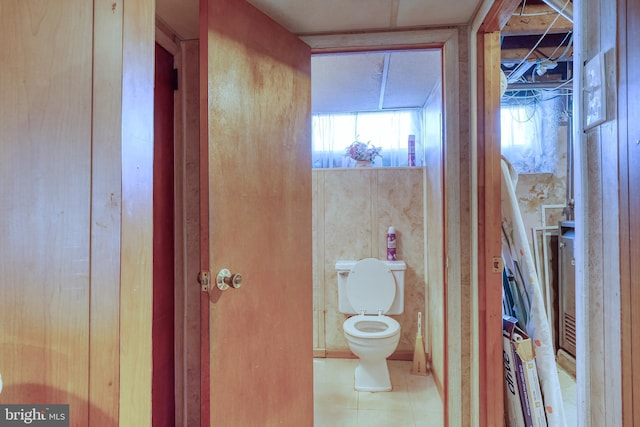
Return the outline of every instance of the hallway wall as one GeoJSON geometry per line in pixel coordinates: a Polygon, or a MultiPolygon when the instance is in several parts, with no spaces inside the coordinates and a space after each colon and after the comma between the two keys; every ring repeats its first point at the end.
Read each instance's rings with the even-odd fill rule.
{"type": "MultiPolygon", "coordinates": [[[[620,237],[619,228],[620,206],[619,157],[617,140],[619,129],[616,107],[617,103],[616,49],[617,45],[617,16],[616,3],[603,0],[588,0],[575,3],[575,76],[583,76],[583,64],[599,53],[604,53],[607,119],[604,123],[586,130],[582,126],[584,109],[581,96],[576,96],[574,103],[574,115],[577,126],[574,132],[576,168],[576,294],[578,401],[583,409],[578,415],[578,425],[622,425],[621,363],[620,237]]],[[[574,93],[582,94],[582,83],[579,79],[574,85],[574,93]]]]}
{"type": "Polygon", "coordinates": [[[49,2],[3,0],[0,15],[0,57],[7,60],[0,83],[0,172],[3,178],[0,194],[2,200],[0,258],[0,369],[3,375],[2,404],[70,404],[70,416],[75,425],[136,426],[151,425],[151,374],[152,212],[154,1],[87,2],[76,0],[49,2]]]}

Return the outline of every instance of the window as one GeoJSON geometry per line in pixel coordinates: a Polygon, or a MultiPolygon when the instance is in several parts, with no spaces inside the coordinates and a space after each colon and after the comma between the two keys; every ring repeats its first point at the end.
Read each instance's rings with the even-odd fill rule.
{"type": "Polygon", "coordinates": [[[415,135],[416,166],[422,165],[422,132],[423,112],[419,109],[409,109],[378,112],[367,112],[336,114],[313,114],[312,119],[312,146],[313,168],[322,168],[351,167],[355,162],[345,155],[345,149],[355,140],[368,142],[377,147],[382,147],[381,156],[375,159],[374,166],[408,166],[408,145],[409,135],[415,135]]]}
{"type": "Polygon", "coordinates": [[[558,127],[560,123],[563,104],[560,96],[555,94],[544,98],[539,94],[521,97],[512,96],[504,98],[501,108],[501,152],[512,164],[518,173],[551,173],[555,172],[557,161],[558,127]]]}

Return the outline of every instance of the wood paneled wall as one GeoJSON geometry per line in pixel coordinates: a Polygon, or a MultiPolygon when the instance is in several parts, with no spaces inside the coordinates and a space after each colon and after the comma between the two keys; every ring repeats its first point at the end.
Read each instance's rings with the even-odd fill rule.
{"type": "Polygon", "coordinates": [[[640,49],[636,42],[640,34],[640,5],[633,1],[619,1],[617,7],[618,59],[618,117],[620,124],[618,146],[620,161],[620,232],[621,274],[620,287],[621,313],[621,343],[622,411],[621,420],[623,426],[640,425],[640,411],[637,406],[640,399],[640,349],[636,338],[640,329],[640,317],[637,310],[640,299],[640,267],[637,261],[640,257],[640,179],[640,168],[636,167],[640,159],[640,124],[636,119],[640,113],[640,101],[637,96],[640,85],[640,81],[634,71],[640,64],[640,49]]]}
{"type": "Polygon", "coordinates": [[[89,316],[91,153],[91,134],[92,6],[77,0],[63,2],[55,7],[32,1],[6,1],[0,6],[1,58],[4,65],[0,87],[0,141],[2,152],[0,159],[1,187],[0,242],[0,368],[5,383],[1,403],[71,403],[71,417],[85,425],[88,419],[89,316]]]}
{"type": "Polygon", "coordinates": [[[0,57],[4,65],[0,88],[0,173],[2,177],[0,225],[0,366],[4,382],[0,403],[69,403],[73,425],[150,425],[151,381],[151,188],[152,178],[154,1],[107,2],[7,0],[0,3],[0,57]]]}
{"type": "Polygon", "coordinates": [[[575,152],[576,246],[576,313],[577,347],[578,425],[622,425],[620,356],[621,348],[620,252],[621,236],[619,232],[620,205],[619,200],[619,156],[616,148],[619,129],[615,108],[616,100],[616,68],[614,51],[616,47],[616,4],[602,0],[589,0],[575,4],[574,75],[582,76],[584,63],[600,52],[605,53],[605,77],[607,88],[607,122],[587,130],[583,128],[582,79],[577,81],[573,108],[575,152]]]}

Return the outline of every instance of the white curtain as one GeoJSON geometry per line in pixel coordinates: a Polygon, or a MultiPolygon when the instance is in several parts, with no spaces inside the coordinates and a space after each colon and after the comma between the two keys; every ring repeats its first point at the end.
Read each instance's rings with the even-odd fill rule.
{"type": "Polygon", "coordinates": [[[506,97],[503,101],[501,108],[501,151],[503,156],[508,159],[518,173],[554,173],[557,162],[558,129],[563,106],[562,100],[557,94],[547,99],[539,95],[528,97],[506,97]]]}
{"type": "Polygon", "coordinates": [[[337,114],[313,114],[312,119],[312,158],[314,168],[330,168],[353,167],[356,163],[345,155],[345,149],[356,140],[371,144],[377,147],[382,147],[381,156],[376,158],[373,166],[393,167],[400,166],[408,166],[408,142],[410,134],[415,136],[415,166],[421,166],[423,162],[423,110],[399,110],[395,111],[337,114]]]}

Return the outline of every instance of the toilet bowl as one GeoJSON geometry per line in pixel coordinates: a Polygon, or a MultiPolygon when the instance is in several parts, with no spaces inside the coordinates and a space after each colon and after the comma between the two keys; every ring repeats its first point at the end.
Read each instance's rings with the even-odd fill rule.
{"type": "Polygon", "coordinates": [[[400,336],[400,323],[385,314],[401,314],[403,310],[404,272],[406,265],[401,261],[383,261],[371,258],[358,261],[340,261],[335,265],[338,271],[339,307],[341,312],[347,314],[355,314],[344,321],[343,330],[350,349],[360,360],[354,374],[354,389],[361,391],[392,391],[392,386],[386,359],[396,350],[400,336]]]}
{"type": "Polygon", "coordinates": [[[392,387],[386,359],[393,353],[398,344],[400,336],[400,326],[398,322],[390,317],[382,315],[357,315],[347,319],[343,324],[344,333],[350,349],[359,359],[359,363],[355,370],[354,379],[355,389],[361,391],[391,391],[392,387]]]}

